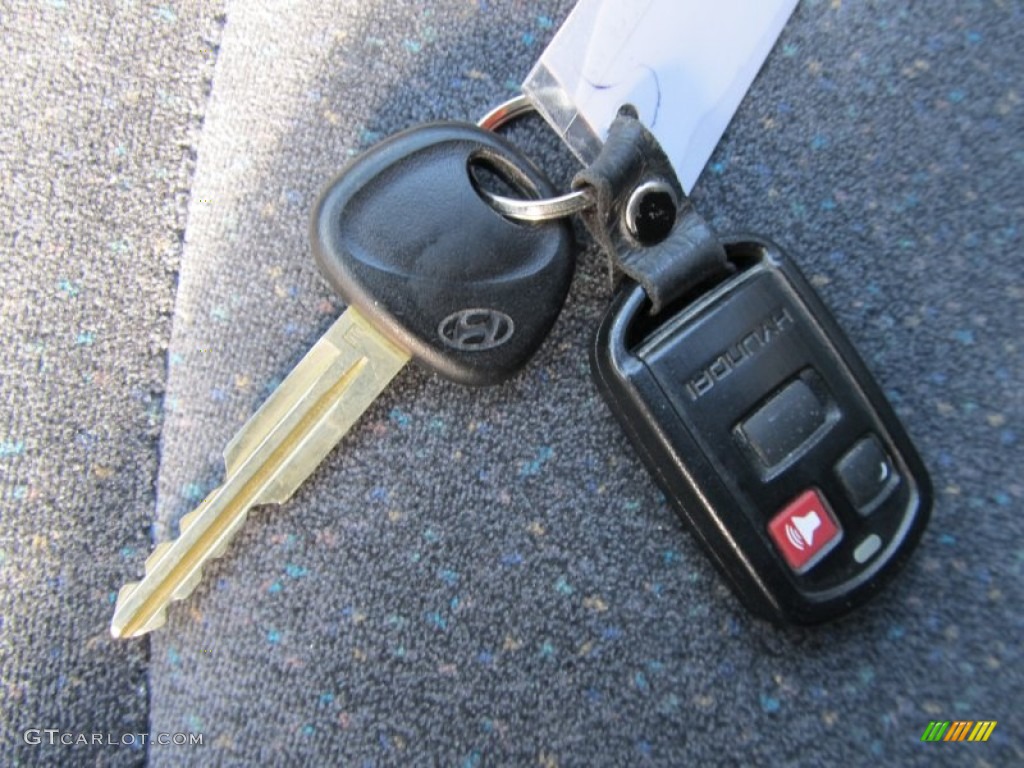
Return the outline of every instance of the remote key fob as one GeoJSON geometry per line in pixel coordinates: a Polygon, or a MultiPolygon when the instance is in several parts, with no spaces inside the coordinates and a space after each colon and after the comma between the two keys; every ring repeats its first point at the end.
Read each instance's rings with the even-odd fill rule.
{"type": "Polygon", "coordinates": [[[726,242],[726,252],[736,272],[713,288],[651,317],[644,289],[629,281],[619,292],[598,333],[591,359],[598,387],[650,471],[743,602],[757,614],[781,623],[812,624],[839,617],[877,592],[905,562],[926,525],[932,501],[931,483],[916,450],[865,364],[802,274],[775,244],[755,237],[726,242]]]}

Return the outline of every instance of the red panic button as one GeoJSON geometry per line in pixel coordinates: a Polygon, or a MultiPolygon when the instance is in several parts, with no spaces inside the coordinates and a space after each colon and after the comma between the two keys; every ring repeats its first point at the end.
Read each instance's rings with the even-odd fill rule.
{"type": "Polygon", "coordinates": [[[813,566],[841,540],[842,532],[838,523],[817,491],[812,489],[804,492],[777,514],[768,525],[768,531],[777,548],[793,571],[797,573],[803,573],[813,566]]]}

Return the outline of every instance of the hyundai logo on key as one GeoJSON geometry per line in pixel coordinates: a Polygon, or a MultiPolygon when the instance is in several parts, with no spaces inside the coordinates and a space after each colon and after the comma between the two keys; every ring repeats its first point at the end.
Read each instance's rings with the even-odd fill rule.
{"type": "Polygon", "coordinates": [[[442,320],[438,327],[439,336],[446,345],[461,351],[483,351],[497,347],[511,339],[515,330],[514,322],[510,316],[497,310],[483,308],[461,309],[442,320]]]}

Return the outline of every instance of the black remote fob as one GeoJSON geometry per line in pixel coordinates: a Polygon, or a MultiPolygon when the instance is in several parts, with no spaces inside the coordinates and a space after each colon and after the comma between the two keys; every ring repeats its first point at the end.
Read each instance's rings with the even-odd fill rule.
{"type": "Polygon", "coordinates": [[[744,603],[757,614],[781,623],[812,624],[839,617],[877,592],[906,561],[927,523],[932,502],[931,484],[921,460],[887,400],[847,338],[797,267],[773,244],[755,237],[726,242],[726,253],[736,272],[717,285],[652,317],[644,289],[628,281],[619,292],[598,333],[592,359],[597,385],[650,471],[744,603]]]}

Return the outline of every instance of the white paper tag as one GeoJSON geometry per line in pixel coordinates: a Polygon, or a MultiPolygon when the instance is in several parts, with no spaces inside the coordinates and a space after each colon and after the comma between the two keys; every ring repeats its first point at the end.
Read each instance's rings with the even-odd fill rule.
{"type": "Polygon", "coordinates": [[[632,104],[668,155],[686,192],[691,190],[739,104],[796,5],[795,0],[580,0],[523,84],[525,94],[586,165],[593,161],[621,104],[632,104]]]}

